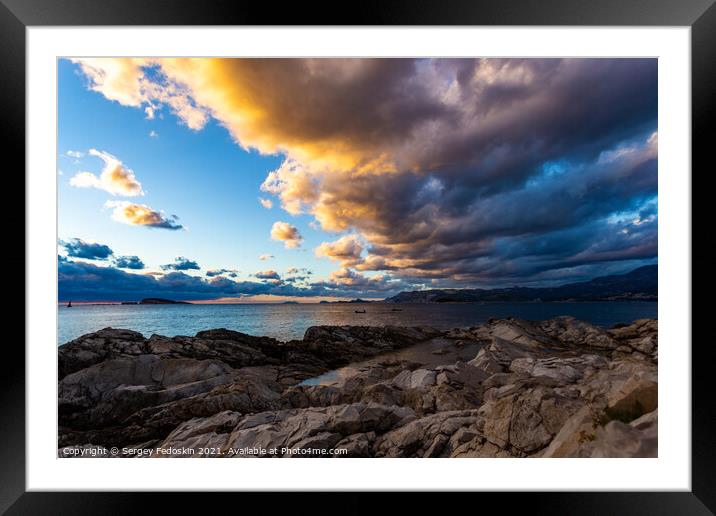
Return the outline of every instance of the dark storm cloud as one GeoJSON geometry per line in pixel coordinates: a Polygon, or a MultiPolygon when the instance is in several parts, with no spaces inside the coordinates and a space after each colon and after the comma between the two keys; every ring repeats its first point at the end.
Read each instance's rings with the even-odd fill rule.
{"type": "MultiPolygon", "coordinates": [[[[585,261],[621,261],[633,256],[656,256],[654,242],[613,239],[614,245],[624,244],[607,252],[594,252],[594,243],[583,237],[563,245],[572,248],[573,254],[542,257],[529,267],[499,253],[500,248],[528,239],[550,240],[565,229],[599,225],[596,235],[618,230],[608,221],[611,214],[631,209],[657,194],[656,89],[657,63],[653,59],[512,60],[437,60],[439,71],[456,78],[451,101],[435,108],[422,88],[412,89],[409,79],[399,74],[388,79],[411,90],[416,113],[424,113],[419,105],[431,105],[429,118],[417,115],[374,130],[380,135],[400,168],[386,173],[323,173],[314,175],[297,165],[277,170],[266,187],[279,196],[288,210],[300,206],[314,214],[325,230],[356,231],[371,245],[363,262],[349,264],[363,270],[392,271],[400,275],[438,278],[447,274],[459,278],[490,282],[509,275],[502,270],[522,271],[525,282],[533,275],[585,261]],[[410,141],[424,132],[417,144],[410,141]],[[382,132],[390,126],[390,138],[382,132]]],[[[357,118],[382,120],[370,106],[363,106],[357,118]]],[[[352,132],[369,126],[359,122],[348,131],[356,141],[378,145],[378,140],[361,139],[352,132]]],[[[378,95],[382,102],[391,103],[391,97],[378,95]]],[[[339,132],[339,125],[328,124],[339,132]]]]}
{"type": "Polygon", "coordinates": [[[310,279],[308,276],[288,276],[290,277],[286,277],[281,280],[287,283],[298,283],[302,282],[307,281],[310,279]]]}
{"type": "MultiPolygon", "coordinates": [[[[403,198],[388,187],[380,190],[371,224],[363,227],[364,232],[375,235],[367,257],[357,268],[364,270],[396,270],[404,274],[438,278],[451,275],[465,280],[493,282],[502,278],[527,279],[544,271],[582,264],[656,257],[656,219],[657,167],[655,142],[637,142],[624,145],[589,162],[566,163],[535,176],[519,187],[471,196],[460,193],[461,185],[447,186],[434,177],[423,181],[421,186],[397,185],[396,190],[414,193],[403,198]],[[627,230],[615,223],[614,215],[633,211],[632,217],[652,220],[627,230]]],[[[359,196],[374,188],[362,189],[359,182],[351,195],[359,196]]]]}
{"type": "Polygon", "coordinates": [[[320,246],[322,256],[335,256],[344,268],[322,288],[380,287],[378,276],[350,277],[357,271],[389,272],[393,281],[436,280],[463,286],[515,282],[526,283],[609,270],[656,258],[658,59],[171,59],[150,62],[162,71],[164,82],[144,91],[123,91],[144,77],[143,64],[124,62],[122,81],[104,82],[101,61],[82,68],[98,90],[110,99],[135,98],[135,105],[162,101],[158,91],[188,91],[201,112],[218,120],[243,147],[286,156],[283,164],[268,175],[261,188],[291,214],[310,213],[324,230],[337,235],[320,246]],[[361,243],[350,253],[329,253],[345,235],[353,235],[361,243]],[[150,90],[156,97],[143,99],[150,90]]]}
{"type": "Polygon", "coordinates": [[[575,281],[589,278],[592,272],[596,275],[608,274],[605,264],[610,263],[611,271],[626,272],[646,263],[657,256],[658,241],[656,219],[636,225],[629,223],[617,223],[601,220],[590,221],[581,226],[567,228],[548,233],[541,233],[512,238],[501,238],[483,255],[457,261],[453,266],[462,278],[469,281],[485,278],[506,283],[524,283],[524,277],[535,281],[550,279],[575,281]],[[563,269],[565,274],[554,273],[563,269]]]}
{"type": "Polygon", "coordinates": [[[233,278],[238,276],[238,271],[234,269],[225,269],[213,269],[206,272],[206,277],[227,276],[233,278]]]}
{"type": "MultiPolygon", "coordinates": [[[[172,272],[158,276],[147,274],[132,273],[113,267],[102,267],[86,262],[75,262],[64,259],[58,261],[58,291],[60,300],[93,301],[134,301],[149,297],[161,297],[179,300],[203,300],[227,297],[243,297],[264,294],[288,296],[349,296],[361,291],[388,294],[395,294],[398,290],[389,288],[386,279],[367,281],[360,274],[356,274],[354,279],[339,277],[327,282],[318,282],[301,287],[268,281],[235,281],[223,276],[206,279],[188,275],[182,272],[172,272]]],[[[407,285],[401,282],[397,287],[407,285]]]]}
{"type": "Polygon", "coordinates": [[[71,257],[98,260],[107,260],[113,253],[112,249],[109,246],[97,243],[92,243],[86,242],[78,238],[73,238],[66,241],[60,241],[61,246],[66,250],[68,256],[71,257]]]}
{"type": "Polygon", "coordinates": [[[539,165],[550,160],[558,159],[591,160],[603,151],[636,134],[655,130],[657,113],[657,62],[653,59],[508,59],[465,62],[461,65],[466,70],[456,72],[463,80],[459,81],[458,105],[463,109],[463,118],[479,116],[483,123],[473,125],[463,119],[461,126],[466,130],[447,141],[437,140],[438,145],[428,145],[422,149],[422,155],[440,164],[444,176],[456,176],[461,184],[493,190],[515,185],[536,172],[539,165]],[[480,70],[485,70],[486,78],[481,77],[480,70]]]}
{"type": "Polygon", "coordinates": [[[186,270],[200,270],[200,267],[196,261],[190,260],[184,257],[176,257],[174,263],[162,265],[159,267],[163,270],[185,271],[186,270]]]}
{"type": "Polygon", "coordinates": [[[113,300],[117,301],[136,300],[148,297],[167,297],[179,300],[200,299],[210,299],[227,296],[234,296],[267,293],[271,286],[249,282],[234,282],[224,278],[215,278],[216,281],[209,281],[180,272],[172,272],[156,277],[154,275],[130,273],[114,267],[100,267],[84,262],[66,262],[59,263],[59,299],[71,299],[89,301],[100,301],[113,300]]]}
{"type": "Polygon", "coordinates": [[[115,267],[136,270],[141,270],[145,268],[145,265],[141,259],[137,256],[118,256],[114,259],[113,264],[115,267]]]}
{"type": "Polygon", "coordinates": [[[292,267],[286,270],[286,275],[294,275],[299,274],[312,275],[313,273],[312,271],[306,268],[302,268],[292,267]]]}

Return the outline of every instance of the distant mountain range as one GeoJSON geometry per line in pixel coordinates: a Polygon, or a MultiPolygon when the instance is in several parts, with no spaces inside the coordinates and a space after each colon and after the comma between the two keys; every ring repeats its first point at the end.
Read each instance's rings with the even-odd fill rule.
{"type": "Polygon", "coordinates": [[[636,269],[626,274],[598,277],[586,282],[572,283],[554,287],[535,288],[531,287],[519,287],[492,289],[442,289],[402,292],[384,301],[391,303],[430,303],[453,302],[526,302],[585,301],[637,300],[644,301],[656,301],[658,297],[658,265],[648,265],[636,269]]]}
{"type": "Polygon", "coordinates": [[[321,304],[356,304],[354,303],[361,304],[370,303],[374,301],[369,300],[365,300],[358,298],[355,299],[349,300],[340,300],[332,301],[322,300],[318,303],[321,304]]]}

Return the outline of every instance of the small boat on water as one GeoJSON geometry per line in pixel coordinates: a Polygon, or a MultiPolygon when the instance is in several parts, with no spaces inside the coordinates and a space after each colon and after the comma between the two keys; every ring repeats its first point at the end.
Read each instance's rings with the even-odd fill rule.
{"type": "Polygon", "coordinates": [[[392,308],[391,311],[396,312],[404,311],[402,309],[396,308],[392,308]]]}
{"type": "Polygon", "coordinates": [[[67,308],[71,308],[72,306],[72,304],[70,300],[67,305],[67,308]]]}
{"type": "Polygon", "coordinates": [[[365,308],[364,310],[356,310],[353,312],[358,313],[366,313],[366,312],[365,308]]]}

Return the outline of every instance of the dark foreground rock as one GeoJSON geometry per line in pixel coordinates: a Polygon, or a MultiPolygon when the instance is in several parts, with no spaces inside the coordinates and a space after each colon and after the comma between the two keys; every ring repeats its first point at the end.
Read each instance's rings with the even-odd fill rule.
{"type": "Polygon", "coordinates": [[[656,320],[643,320],[607,331],[565,316],[542,322],[498,319],[477,327],[442,332],[429,328],[375,327],[311,327],[300,341],[283,342],[227,330],[202,331],[194,337],[149,337],[125,330],[104,329],[59,347],[59,456],[76,456],[78,451],[119,449],[120,456],[190,456],[326,456],[327,450],[338,450],[338,457],[653,457],[657,455],[657,367],[658,333],[656,320]],[[479,344],[483,346],[471,360],[429,366],[399,358],[393,351],[438,340],[445,348],[479,344]],[[310,384],[301,382],[350,363],[352,368],[332,381],[310,384]]]}

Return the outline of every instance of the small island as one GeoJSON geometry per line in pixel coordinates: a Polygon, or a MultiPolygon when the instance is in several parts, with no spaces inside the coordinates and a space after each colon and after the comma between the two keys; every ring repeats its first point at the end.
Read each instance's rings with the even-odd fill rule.
{"type": "Polygon", "coordinates": [[[142,305],[145,304],[149,304],[153,305],[160,304],[193,304],[185,301],[177,301],[168,299],[160,298],[146,298],[141,300],[138,304],[142,305]]]}
{"type": "Polygon", "coordinates": [[[340,304],[356,304],[371,303],[375,301],[368,300],[364,300],[360,298],[355,298],[357,299],[345,300],[326,301],[322,301],[319,303],[340,304]]]}

